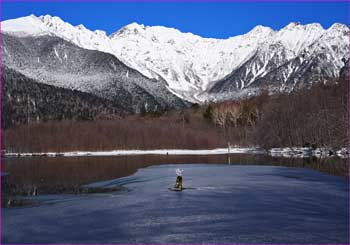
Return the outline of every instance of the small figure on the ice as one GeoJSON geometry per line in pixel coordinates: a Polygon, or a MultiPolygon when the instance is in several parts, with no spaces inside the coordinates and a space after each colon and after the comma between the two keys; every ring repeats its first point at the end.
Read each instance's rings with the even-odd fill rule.
{"type": "Polygon", "coordinates": [[[178,190],[182,190],[183,189],[182,182],[183,181],[182,174],[183,170],[181,170],[178,168],[177,170],[176,168],[176,173],[177,177],[176,178],[176,182],[174,188],[178,190]]]}

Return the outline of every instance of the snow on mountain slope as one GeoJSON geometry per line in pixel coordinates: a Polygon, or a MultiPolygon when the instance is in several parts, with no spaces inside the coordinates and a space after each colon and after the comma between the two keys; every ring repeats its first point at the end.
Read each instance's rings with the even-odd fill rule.
{"type": "MultiPolygon", "coordinates": [[[[296,88],[307,87],[313,83],[320,82],[337,78],[340,70],[344,65],[341,59],[349,57],[349,28],[344,25],[335,24],[325,31],[319,24],[300,25],[296,23],[292,23],[275,33],[274,37],[268,40],[260,46],[254,56],[241,66],[233,70],[233,72],[215,83],[210,89],[211,97],[216,97],[225,95],[226,99],[232,97],[236,94],[242,95],[244,89],[246,94],[255,93],[262,86],[274,91],[290,91],[296,88]]],[[[208,96],[207,94],[202,97],[208,96]]]]}
{"type": "MultiPolygon", "coordinates": [[[[347,56],[346,50],[349,46],[348,36],[349,28],[341,24],[335,24],[325,31],[318,23],[303,25],[296,23],[291,23],[280,30],[275,31],[268,27],[260,26],[255,27],[248,33],[225,39],[204,38],[190,33],[183,33],[176,29],[159,26],[151,27],[133,23],[126,26],[109,36],[103,31],[90,31],[81,25],[74,26],[61,20],[59,17],[43,16],[37,17],[32,15],[27,17],[2,22],[3,31],[12,35],[55,35],[86,49],[96,50],[106,52],[114,55],[125,64],[148,77],[157,79],[162,78],[167,82],[170,91],[183,98],[194,102],[206,100],[208,92],[215,87],[219,93],[234,86],[239,89],[243,89],[255,84],[257,80],[269,74],[274,70],[297,58],[303,60],[315,55],[326,51],[326,58],[334,61],[334,66],[331,71],[336,77],[342,64],[341,59],[347,56]],[[221,87],[223,79],[236,73],[234,80],[230,79],[221,87]]],[[[290,67],[281,71],[285,80],[292,75],[294,68],[290,67]]]]}
{"type": "Polygon", "coordinates": [[[188,103],[185,102],[170,92],[167,88],[165,80],[158,80],[150,79],[144,76],[137,71],[127,66],[119,60],[113,55],[101,51],[83,49],[74,44],[56,36],[35,36],[17,37],[2,33],[2,44],[3,50],[2,61],[3,65],[14,71],[22,74],[26,77],[41,83],[52,85],[56,87],[61,87],[96,95],[97,96],[112,101],[118,108],[125,111],[137,113],[158,112],[186,107],[188,103]]]}
{"type": "Polygon", "coordinates": [[[325,31],[320,24],[316,23],[304,25],[302,25],[299,23],[292,22],[285,27],[275,33],[274,37],[270,40],[270,43],[276,43],[280,42],[287,50],[291,51],[294,55],[298,55],[302,50],[311,44],[319,38],[325,31]]]}
{"type": "Polygon", "coordinates": [[[18,36],[27,36],[31,35],[35,36],[40,35],[45,35],[50,34],[50,32],[45,24],[37,17],[33,15],[28,16],[15,19],[8,20],[1,22],[1,28],[2,32],[4,32],[18,36]]]}
{"type": "Polygon", "coordinates": [[[82,25],[74,26],[64,21],[58,17],[53,17],[48,15],[37,17],[33,15],[28,16],[1,22],[2,31],[9,34],[22,37],[25,36],[36,36],[51,35],[60,37],[77,45],[83,48],[107,52],[110,53],[112,52],[110,45],[109,39],[104,31],[97,30],[93,32],[87,29],[82,25]]]}
{"type": "Polygon", "coordinates": [[[144,71],[154,72],[163,78],[168,82],[170,89],[184,97],[192,100],[196,100],[196,95],[206,90],[211,82],[219,79],[231,72],[233,68],[239,65],[251,56],[260,43],[264,42],[273,31],[269,28],[258,26],[246,35],[237,36],[229,39],[223,40],[204,38],[188,33],[182,33],[175,29],[158,26],[148,27],[134,23],[125,27],[119,31],[111,35],[111,39],[116,51],[116,55],[122,60],[134,67],[135,62],[144,71]]]}

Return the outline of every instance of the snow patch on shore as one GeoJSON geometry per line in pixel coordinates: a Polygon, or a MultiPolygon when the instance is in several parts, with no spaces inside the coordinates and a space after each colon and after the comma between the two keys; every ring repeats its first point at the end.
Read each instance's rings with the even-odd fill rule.
{"type": "Polygon", "coordinates": [[[266,153],[266,151],[260,148],[219,148],[215,149],[196,150],[184,149],[168,149],[146,150],[125,150],[103,151],[82,151],[66,152],[58,153],[54,152],[38,153],[15,153],[7,152],[2,155],[9,157],[26,157],[39,156],[56,157],[60,156],[69,157],[94,156],[113,156],[136,155],[215,155],[232,153],[233,154],[239,153],[262,154],[266,153]]]}
{"type": "Polygon", "coordinates": [[[328,157],[336,155],[339,157],[343,158],[347,158],[349,156],[349,152],[347,148],[342,148],[339,150],[335,150],[331,148],[319,148],[313,149],[309,147],[288,147],[284,148],[273,148],[268,151],[269,155],[273,157],[287,157],[302,158],[315,156],[316,157],[328,157]]]}
{"type": "Polygon", "coordinates": [[[343,158],[349,158],[349,150],[346,148],[342,148],[338,150],[331,148],[318,148],[314,149],[307,147],[296,147],[274,148],[267,150],[256,147],[245,148],[239,147],[231,147],[229,148],[203,149],[199,150],[187,149],[167,149],[145,150],[124,150],[102,151],[83,151],[61,152],[38,152],[30,153],[32,152],[23,153],[3,152],[2,156],[7,157],[73,157],[96,156],[115,156],[138,155],[210,155],[233,154],[267,154],[273,157],[303,158],[312,157],[326,157],[337,156],[343,158]]]}

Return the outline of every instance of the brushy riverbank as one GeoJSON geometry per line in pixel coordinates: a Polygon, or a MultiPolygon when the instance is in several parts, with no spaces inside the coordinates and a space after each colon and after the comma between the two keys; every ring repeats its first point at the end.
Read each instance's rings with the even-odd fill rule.
{"type": "Polygon", "coordinates": [[[277,94],[270,96],[263,90],[260,96],[239,101],[230,101],[200,105],[194,105],[190,108],[176,111],[166,111],[162,114],[149,114],[135,115],[113,120],[79,121],[69,121],[65,120],[44,122],[40,121],[4,130],[2,134],[3,138],[3,149],[12,152],[50,152],[97,151],[129,150],[182,149],[206,149],[225,148],[229,144],[242,147],[259,146],[266,149],[289,146],[319,148],[335,148],[339,150],[347,145],[347,100],[348,88],[345,80],[334,84],[319,85],[287,94],[277,94]]]}

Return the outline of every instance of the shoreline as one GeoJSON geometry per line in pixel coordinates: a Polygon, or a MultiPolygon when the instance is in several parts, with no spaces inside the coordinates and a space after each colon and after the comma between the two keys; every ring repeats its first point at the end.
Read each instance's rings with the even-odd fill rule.
{"type": "Polygon", "coordinates": [[[233,147],[231,148],[202,149],[166,149],[144,150],[123,150],[101,151],[81,151],[59,152],[25,152],[21,153],[9,152],[3,152],[1,156],[2,157],[67,157],[108,156],[121,156],[144,155],[213,155],[236,154],[265,154],[274,157],[299,157],[303,158],[310,157],[326,157],[337,156],[343,158],[349,158],[349,152],[345,147],[337,150],[330,148],[318,148],[314,149],[306,147],[296,147],[274,148],[268,150],[256,147],[233,147]]]}

